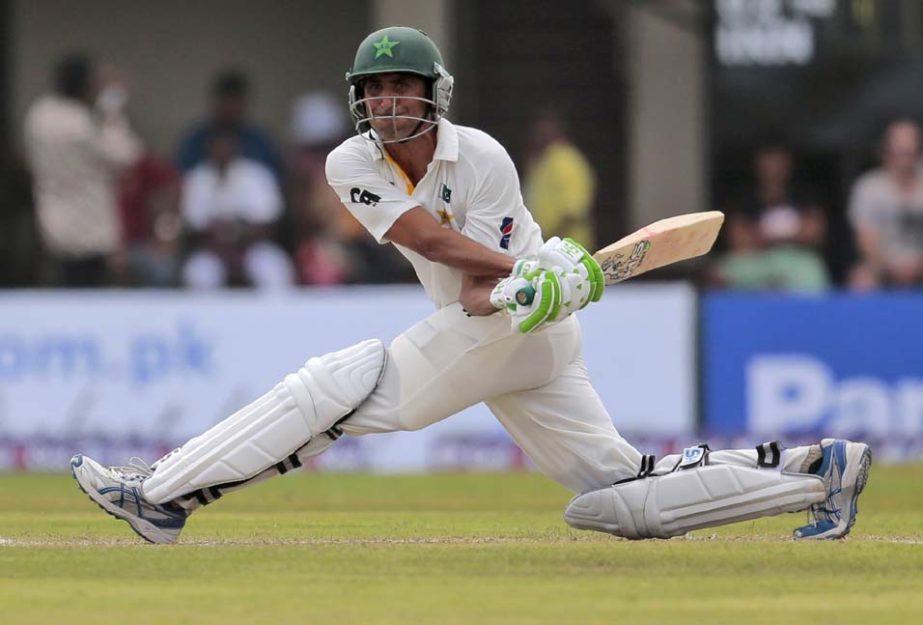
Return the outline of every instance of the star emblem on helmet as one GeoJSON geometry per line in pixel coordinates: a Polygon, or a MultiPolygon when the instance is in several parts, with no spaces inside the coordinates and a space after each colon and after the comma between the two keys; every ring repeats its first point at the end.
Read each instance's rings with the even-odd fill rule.
{"type": "Polygon", "coordinates": [[[389,40],[386,33],[379,42],[372,42],[376,50],[375,59],[384,56],[393,57],[392,49],[401,42],[389,40]]]}

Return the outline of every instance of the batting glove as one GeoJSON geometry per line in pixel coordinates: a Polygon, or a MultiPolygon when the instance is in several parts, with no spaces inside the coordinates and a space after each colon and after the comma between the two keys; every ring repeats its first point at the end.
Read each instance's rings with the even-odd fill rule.
{"type": "Polygon", "coordinates": [[[522,333],[533,333],[563,318],[560,314],[562,302],[562,287],[557,274],[551,271],[538,269],[517,276],[514,268],[514,274],[500,281],[490,294],[490,300],[493,305],[510,316],[513,330],[522,333]]]}
{"type": "Polygon", "coordinates": [[[545,242],[538,252],[538,266],[544,269],[556,269],[561,276],[575,272],[586,279],[590,287],[590,295],[584,304],[599,301],[604,291],[605,285],[604,275],[598,263],[584,247],[572,239],[566,238],[552,237],[545,242]]]}

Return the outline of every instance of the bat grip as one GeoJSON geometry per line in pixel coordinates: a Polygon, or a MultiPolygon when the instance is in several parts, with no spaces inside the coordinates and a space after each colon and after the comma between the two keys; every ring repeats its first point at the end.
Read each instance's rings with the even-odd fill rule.
{"type": "Polygon", "coordinates": [[[521,306],[528,306],[532,304],[535,296],[535,289],[531,284],[516,291],[515,298],[516,303],[521,306]]]}

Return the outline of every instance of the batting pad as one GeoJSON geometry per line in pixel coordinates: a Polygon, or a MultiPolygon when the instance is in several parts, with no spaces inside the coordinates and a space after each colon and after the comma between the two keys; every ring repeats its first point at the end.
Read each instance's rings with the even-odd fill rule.
{"type": "Polygon", "coordinates": [[[271,391],[153,464],[153,474],[142,483],[145,498],[155,503],[164,503],[201,488],[249,479],[285,459],[314,437],[328,430],[363,402],[378,384],[383,371],[386,351],[380,340],[368,340],[351,347],[308,360],[304,367],[289,375],[271,391]]]}
{"type": "Polygon", "coordinates": [[[826,498],[826,488],[821,477],[808,474],[787,474],[774,469],[759,469],[730,465],[707,465],[688,470],[681,470],[661,476],[639,479],[578,495],[571,500],[564,513],[565,520],[572,527],[606,532],[630,539],[675,537],[692,530],[722,525],[787,512],[801,511],[826,498]]]}

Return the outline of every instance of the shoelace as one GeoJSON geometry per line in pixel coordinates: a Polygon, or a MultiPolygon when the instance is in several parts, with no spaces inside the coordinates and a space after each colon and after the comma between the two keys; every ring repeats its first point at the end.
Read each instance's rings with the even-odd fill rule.
{"type": "Polygon", "coordinates": [[[137,457],[131,457],[127,465],[110,467],[110,470],[117,474],[120,478],[126,481],[141,481],[152,475],[152,470],[148,464],[142,459],[137,457]]]}
{"type": "MultiPolygon", "coordinates": [[[[821,520],[827,521],[836,524],[840,522],[842,516],[840,507],[836,506],[833,502],[834,498],[842,492],[842,483],[836,487],[831,489],[823,503],[814,504],[808,510],[808,520],[811,525],[817,526],[821,520]]],[[[838,473],[838,478],[841,480],[843,476],[838,473]]],[[[831,472],[834,470],[834,466],[830,468],[831,472]]]]}
{"type": "Polygon", "coordinates": [[[809,510],[809,520],[811,524],[816,526],[820,520],[824,520],[837,524],[841,518],[841,508],[827,508],[820,504],[817,504],[810,509],[809,510]]]}

